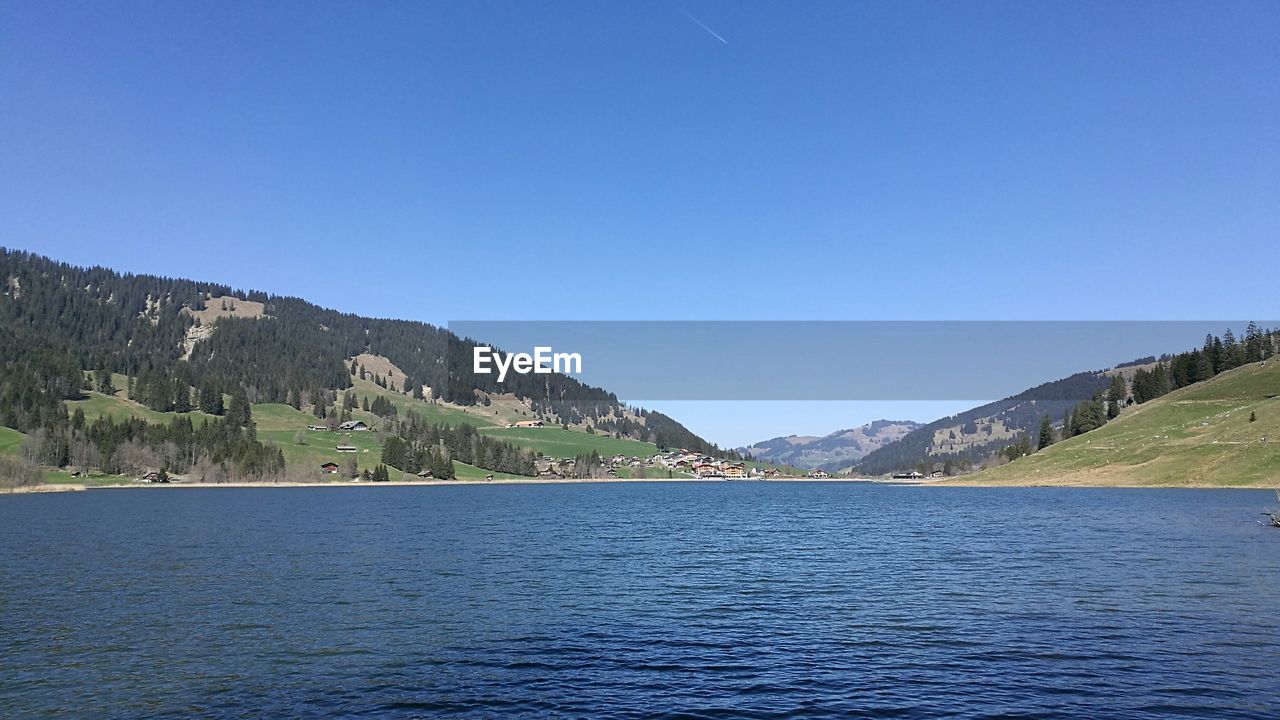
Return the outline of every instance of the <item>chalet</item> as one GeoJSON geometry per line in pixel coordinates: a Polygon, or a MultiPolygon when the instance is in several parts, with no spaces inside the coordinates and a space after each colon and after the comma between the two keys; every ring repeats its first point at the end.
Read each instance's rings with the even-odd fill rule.
{"type": "Polygon", "coordinates": [[[813,479],[827,479],[831,476],[827,472],[820,470],[813,470],[807,473],[806,477],[813,479]]]}
{"type": "Polygon", "coordinates": [[[416,477],[423,479],[433,479],[433,472],[430,470],[422,470],[416,473],[416,477]]]}
{"type": "Polygon", "coordinates": [[[339,467],[337,463],[330,462],[326,462],[320,466],[322,471],[327,474],[337,474],[339,467]]]}
{"type": "Polygon", "coordinates": [[[365,422],[358,420],[349,420],[338,425],[338,431],[365,431],[369,430],[369,426],[365,422]]]}
{"type": "Polygon", "coordinates": [[[349,445],[335,445],[335,450],[340,453],[355,453],[359,450],[357,447],[349,445]]]}
{"type": "Polygon", "coordinates": [[[892,479],[920,479],[924,477],[924,475],[917,471],[912,471],[908,473],[897,473],[892,475],[892,479]]]}
{"type": "Polygon", "coordinates": [[[776,478],[781,476],[781,471],[776,468],[770,468],[764,472],[764,477],[769,478],[776,478]]]}
{"type": "Polygon", "coordinates": [[[508,425],[508,427],[517,428],[527,428],[544,427],[544,423],[540,420],[522,420],[508,425]]]}
{"type": "Polygon", "coordinates": [[[723,473],[719,467],[710,463],[701,463],[693,466],[693,470],[699,478],[723,477],[723,473]]]}
{"type": "Polygon", "coordinates": [[[730,479],[738,479],[745,478],[747,474],[744,464],[727,464],[722,469],[723,477],[730,479]]]}

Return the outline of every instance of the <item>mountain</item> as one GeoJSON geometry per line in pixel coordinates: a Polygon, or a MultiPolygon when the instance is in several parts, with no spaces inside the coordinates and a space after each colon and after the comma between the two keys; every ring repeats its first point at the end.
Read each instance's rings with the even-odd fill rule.
{"type": "MultiPolygon", "coordinates": [[[[234,289],[214,283],[77,267],[30,253],[0,248],[0,425],[21,432],[41,447],[45,465],[66,466],[78,451],[96,467],[124,468],[128,457],[147,456],[155,467],[187,468],[202,459],[236,473],[257,476],[278,472],[297,458],[320,459],[305,448],[307,425],[357,419],[407,441],[412,467],[446,459],[500,472],[530,474],[533,450],[560,456],[577,452],[640,454],[662,447],[685,448],[713,455],[726,454],[666,415],[624,405],[613,394],[560,374],[510,375],[499,385],[494,374],[474,374],[469,361],[474,344],[438,327],[415,321],[366,318],[317,306],[302,299],[234,289]],[[533,436],[515,423],[554,425],[533,436]]],[[[362,453],[381,448],[361,445],[362,453]]]]}
{"type": "Polygon", "coordinates": [[[1070,438],[1013,462],[963,478],[961,482],[984,484],[1062,485],[1256,486],[1273,487],[1280,483],[1280,363],[1273,360],[1252,362],[1123,410],[1117,418],[1090,432],[1070,438]]]}
{"type": "Polygon", "coordinates": [[[920,426],[895,441],[870,452],[860,460],[840,468],[867,475],[874,475],[950,464],[965,467],[979,461],[1036,429],[1045,414],[1056,422],[1082,400],[1092,397],[1108,387],[1112,379],[1101,371],[1080,373],[1026,390],[1016,395],[920,426]]]}
{"type": "Polygon", "coordinates": [[[740,453],[749,454],[756,459],[776,464],[809,469],[835,469],[847,466],[877,449],[900,439],[921,425],[912,421],[878,420],[852,429],[840,430],[821,437],[793,435],[775,438],[737,449],[740,453]]]}

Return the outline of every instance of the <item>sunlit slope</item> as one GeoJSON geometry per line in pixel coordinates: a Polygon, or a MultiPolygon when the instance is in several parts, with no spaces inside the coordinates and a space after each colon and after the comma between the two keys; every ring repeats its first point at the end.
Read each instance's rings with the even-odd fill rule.
{"type": "Polygon", "coordinates": [[[485,435],[542,453],[548,456],[561,458],[596,452],[603,456],[624,455],[645,458],[654,455],[658,450],[655,444],[628,439],[621,439],[602,434],[592,434],[573,429],[565,429],[558,427],[536,428],[488,428],[481,430],[485,435]]]}
{"type": "MultiPolygon", "coordinates": [[[[402,416],[411,411],[430,423],[447,423],[454,426],[465,423],[478,428],[487,426],[504,425],[511,420],[503,413],[478,406],[464,407],[442,403],[434,403],[418,400],[403,393],[395,392],[379,386],[367,379],[355,379],[351,388],[361,400],[382,396],[390,400],[402,416]]],[[[354,416],[367,421],[374,416],[357,412],[354,416]]],[[[345,391],[338,392],[340,398],[345,391]]]]}
{"type": "Polygon", "coordinates": [[[5,427],[0,427],[0,454],[16,454],[20,451],[22,443],[25,439],[25,435],[15,430],[5,427]]]}
{"type": "Polygon", "coordinates": [[[1257,363],[1228,371],[1211,380],[1192,385],[1142,405],[1130,408],[1105,426],[1009,464],[957,480],[961,483],[1166,486],[1280,486],[1280,362],[1272,359],[1263,366],[1257,363]]]}

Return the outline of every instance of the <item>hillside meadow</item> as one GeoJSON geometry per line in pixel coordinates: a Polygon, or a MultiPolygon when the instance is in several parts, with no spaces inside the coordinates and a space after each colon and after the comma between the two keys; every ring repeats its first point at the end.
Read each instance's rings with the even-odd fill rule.
{"type": "Polygon", "coordinates": [[[1210,380],[1185,387],[1146,403],[1126,408],[1119,417],[1097,429],[1002,466],[948,482],[954,484],[1007,485],[1081,485],[1203,487],[1280,487],[1280,362],[1273,360],[1227,371],[1210,380]]]}

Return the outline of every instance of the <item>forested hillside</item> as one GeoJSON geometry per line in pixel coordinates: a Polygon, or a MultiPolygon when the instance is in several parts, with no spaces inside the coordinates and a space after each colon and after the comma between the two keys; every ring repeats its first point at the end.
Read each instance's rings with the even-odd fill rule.
{"type": "MultiPolygon", "coordinates": [[[[231,412],[257,404],[278,403],[322,417],[350,415],[346,391],[366,379],[392,396],[462,407],[489,403],[491,395],[511,394],[534,416],[550,424],[583,425],[612,435],[715,454],[721,451],[662,413],[624,407],[613,394],[559,374],[511,375],[499,386],[494,375],[472,374],[469,360],[473,344],[444,330],[422,322],[366,318],[322,308],[297,298],[234,289],[219,284],[71,266],[29,253],[0,248],[0,424],[33,436],[64,438],[46,448],[49,458],[67,457],[72,440],[108,446],[131,442],[172,443],[175,437],[192,450],[202,442],[210,455],[251,457],[243,466],[273,468],[280,460],[256,439],[251,419],[231,412]],[[64,401],[78,400],[89,390],[109,397],[117,392],[160,413],[202,412],[220,419],[224,431],[202,433],[200,426],[156,429],[147,426],[82,423],[74,429],[64,401]],[[363,354],[384,358],[402,372],[393,379],[367,371],[352,359],[363,354]]],[[[390,416],[395,404],[384,398],[382,407],[362,408],[380,417],[390,416]]],[[[456,430],[435,429],[433,437],[455,437],[456,430]]],[[[527,457],[502,464],[527,469],[527,457]]],[[[494,449],[484,456],[505,456],[494,449]]]]}

